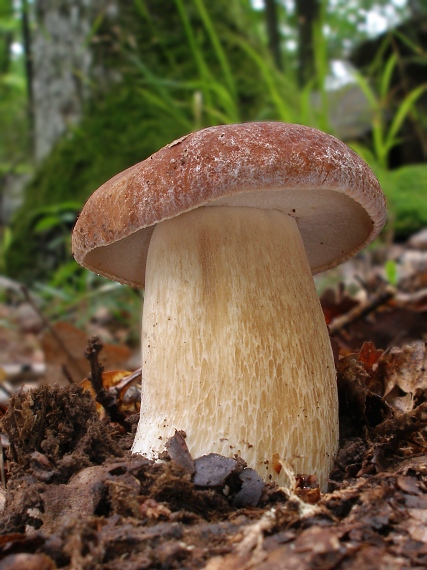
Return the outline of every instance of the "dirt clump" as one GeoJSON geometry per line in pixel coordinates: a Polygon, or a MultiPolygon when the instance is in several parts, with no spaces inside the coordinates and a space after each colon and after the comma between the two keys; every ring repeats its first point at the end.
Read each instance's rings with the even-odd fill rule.
{"type": "Polygon", "coordinates": [[[295,569],[426,568],[427,564],[427,414],[425,346],[418,345],[390,351],[378,351],[372,346],[365,346],[357,353],[343,357],[337,362],[341,417],[340,451],[330,477],[329,492],[322,496],[312,474],[299,474],[290,489],[280,489],[272,483],[266,483],[238,457],[228,458],[214,454],[192,459],[185,444],[185,434],[177,432],[170,441],[160,463],[131,454],[129,447],[137,418],[129,417],[123,425],[99,418],[93,398],[78,387],[41,388],[14,396],[2,423],[2,430],[9,440],[6,466],[7,486],[0,522],[0,570],[21,568],[110,570],[175,569],[239,570],[247,568],[261,570],[295,569]],[[412,374],[417,374],[417,382],[411,382],[412,374]]]}

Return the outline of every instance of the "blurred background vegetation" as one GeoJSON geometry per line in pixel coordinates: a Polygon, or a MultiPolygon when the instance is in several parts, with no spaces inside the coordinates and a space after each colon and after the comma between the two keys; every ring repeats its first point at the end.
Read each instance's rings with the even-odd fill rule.
{"type": "MultiPolygon", "coordinates": [[[[66,310],[80,299],[102,301],[101,291],[123,295],[120,285],[108,284],[78,267],[70,256],[69,234],[78,211],[94,189],[117,172],[149,156],[160,147],[190,131],[213,124],[257,120],[280,120],[318,127],[343,139],[367,160],[377,174],[388,197],[390,213],[389,231],[399,240],[427,224],[427,0],[214,0],[36,0],[0,0],[0,273],[31,285],[46,302],[47,311],[66,310]]],[[[132,307],[138,294],[128,292],[124,303],[132,307]]]]}

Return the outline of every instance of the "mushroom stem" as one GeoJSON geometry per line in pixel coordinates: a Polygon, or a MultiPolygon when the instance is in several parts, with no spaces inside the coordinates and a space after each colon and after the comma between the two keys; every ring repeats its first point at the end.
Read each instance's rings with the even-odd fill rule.
{"type": "Polygon", "coordinates": [[[152,236],[147,259],[142,338],[143,370],[141,415],[133,451],[155,459],[175,429],[186,431],[189,451],[196,457],[213,452],[229,456],[238,454],[267,481],[271,477],[280,481],[272,467],[272,458],[276,454],[292,466],[295,473],[315,474],[324,490],[338,445],[338,407],[335,371],[329,337],[300,234],[294,218],[276,210],[227,207],[203,207],[158,224],[152,236]]]}

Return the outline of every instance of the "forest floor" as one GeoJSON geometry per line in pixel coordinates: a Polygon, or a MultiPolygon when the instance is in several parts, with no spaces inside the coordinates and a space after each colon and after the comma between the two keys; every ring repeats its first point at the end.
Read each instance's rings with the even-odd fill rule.
{"type": "MultiPolygon", "coordinates": [[[[336,361],[340,408],[340,448],[327,493],[321,494],[311,473],[295,477],[285,489],[264,481],[239,458],[227,458],[213,454],[195,460],[189,454],[182,434],[178,433],[169,441],[162,463],[129,453],[138,419],[135,391],[139,374],[104,372],[99,364],[99,343],[92,338],[87,355],[95,387],[87,379],[82,386],[34,382],[35,389],[17,391],[18,382],[15,375],[12,399],[4,404],[1,428],[5,459],[0,490],[0,570],[49,570],[59,568],[78,570],[202,569],[211,570],[400,569],[427,568],[427,238],[401,246],[393,246],[384,255],[396,265],[397,277],[394,283],[384,279],[384,259],[362,258],[344,270],[346,285],[323,291],[322,304],[329,325],[336,361]],[[103,405],[95,403],[94,392],[103,405]]],[[[41,358],[37,348],[31,352],[34,361],[41,358]]]]}

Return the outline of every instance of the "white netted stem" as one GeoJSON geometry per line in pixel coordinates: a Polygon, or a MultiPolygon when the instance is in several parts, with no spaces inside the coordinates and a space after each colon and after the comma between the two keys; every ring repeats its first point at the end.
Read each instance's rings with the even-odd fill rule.
{"type": "Polygon", "coordinates": [[[240,455],[268,481],[271,474],[276,479],[271,460],[275,454],[292,466],[295,473],[316,474],[323,490],[337,449],[338,435],[338,410],[335,371],[328,334],[298,228],[294,219],[278,211],[251,208],[203,207],[157,225],[151,240],[147,261],[142,333],[143,372],[141,416],[133,451],[154,458],[163,450],[164,443],[177,429],[186,431],[188,446],[194,458],[214,451],[229,456],[240,455]]]}

